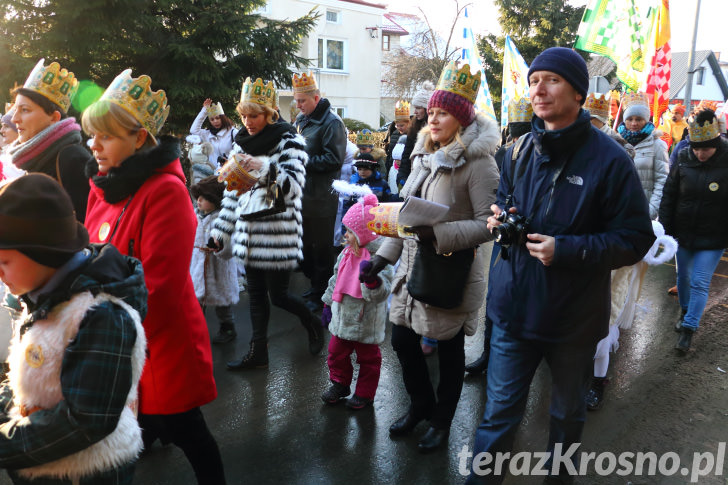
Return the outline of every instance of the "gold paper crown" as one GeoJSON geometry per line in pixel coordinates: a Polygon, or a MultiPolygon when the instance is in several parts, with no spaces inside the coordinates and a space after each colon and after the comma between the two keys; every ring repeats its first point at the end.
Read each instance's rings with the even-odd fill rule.
{"type": "Polygon", "coordinates": [[[649,108],[649,102],[646,94],[641,92],[629,92],[624,95],[622,102],[622,109],[624,113],[629,107],[636,105],[640,105],[645,106],[649,108]]]}
{"type": "Polygon", "coordinates": [[[410,117],[410,102],[399,100],[395,105],[395,121],[409,121],[410,117]]]}
{"type": "Polygon", "coordinates": [[[533,114],[533,109],[529,97],[523,97],[521,98],[514,98],[509,102],[508,111],[508,123],[531,122],[533,114]]]}
{"type": "Polygon", "coordinates": [[[250,102],[271,108],[275,110],[278,106],[277,99],[277,94],[273,84],[270,80],[266,85],[259,77],[252,83],[250,77],[248,77],[243,84],[240,101],[241,103],[250,102]]]}
{"type": "Polygon", "coordinates": [[[293,78],[293,89],[294,93],[310,92],[318,89],[318,87],[314,75],[310,72],[308,73],[302,73],[299,75],[294,73],[293,78]]]}
{"type": "Polygon", "coordinates": [[[450,61],[444,68],[438,81],[436,89],[450,92],[459,95],[474,104],[475,102],[481,82],[481,74],[480,69],[474,76],[470,72],[470,68],[469,64],[465,64],[459,70],[455,61],[450,61]]]}
{"type": "Polygon", "coordinates": [[[126,69],[113,80],[100,99],[113,103],[121,107],[134,117],[152,136],[156,135],[166,121],[170,108],[167,104],[166,94],[162,89],[153,93],[150,86],[152,81],[148,75],[142,75],[136,79],[131,77],[131,69],[126,69]]]}
{"type": "Polygon", "coordinates": [[[694,117],[691,117],[688,123],[688,128],[690,140],[692,142],[703,142],[715,139],[720,136],[720,121],[715,117],[712,122],[705,121],[701,127],[694,117]]]}
{"type": "Polygon", "coordinates": [[[609,118],[609,96],[598,93],[589,93],[586,99],[584,107],[585,109],[589,110],[591,115],[596,116],[600,116],[605,118],[609,118]]]}
{"type": "Polygon", "coordinates": [[[373,146],[375,142],[373,133],[368,129],[363,129],[357,133],[356,138],[356,145],[373,146]]]}
{"type": "Polygon", "coordinates": [[[716,110],[719,102],[715,101],[705,100],[701,100],[695,110],[696,113],[708,109],[712,110],[714,113],[716,110]]]}
{"type": "Polygon", "coordinates": [[[71,100],[78,88],[78,82],[73,73],[65,69],[61,69],[57,62],[52,62],[49,66],[44,66],[44,59],[40,59],[29,75],[22,88],[36,92],[62,108],[67,113],[71,105],[71,100]]]}
{"type": "Polygon", "coordinates": [[[404,227],[398,223],[399,212],[403,204],[402,202],[397,202],[393,203],[382,203],[369,209],[369,213],[375,217],[367,222],[367,228],[378,235],[389,237],[406,237],[408,234],[404,227]]]}
{"type": "Polygon", "coordinates": [[[619,101],[621,96],[621,93],[617,90],[612,90],[609,92],[610,98],[611,99],[613,99],[619,101]]]}
{"type": "Polygon", "coordinates": [[[211,119],[216,116],[222,116],[224,115],[224,111],[220,102],[219,102],[215,104],[211,104],[207,109],[207,116],[211,119]]]}

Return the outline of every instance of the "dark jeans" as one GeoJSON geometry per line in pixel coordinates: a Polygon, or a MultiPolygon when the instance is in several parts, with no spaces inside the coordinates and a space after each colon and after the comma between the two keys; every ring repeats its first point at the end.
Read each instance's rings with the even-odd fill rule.
{"type": "Polygon", "coordinates": [[[492,332],[493,327],[493,323],[491,319],[487,315],[487,311],[484,320],[484,340],[483,342],[484,352],[488,352],[490,349],[490,343],[492,332]]]}
{"type": "Polygon", "coordinates": [[[302,299],[288,292],[291,270],[282,271],[264,270],[246,267],[246,272],[250,302],[250,312],[252,327],[252,341],[266,342],[268,325],[270,314],[270,303],[289,312],[298,316],[302,323],[307,329],[313,317],[302,299]]]}
{"type": "Polygon", "coordinates": [[[302,250],[303,254],[302,270],[304,274],[311,281],[312,298],[320,298],[327,288],[329,279],[333,273],[334,259],[331,243],[335,228],[336,214],[329,217],[303,217],[303,236],[302,240],[303,246],[302,250]]]}
{"type": "Polygon", "coordinates": [[[189,411],[177,414],[165,415],[155,415],[139,414],[138,420],[141,427],[144,447],[148,448],[158,437],[165,444],[171,442],[181,449],[192,466],[199,485],[220,485],[225,484],[224,470],[218,446],[207,426],[200,408],[196,407],[189,411]]]}
{"type": "Polygon", "coordinates": [[[396,353],[401,365],[405,388],[411,399],[410,414],[416,418],[429,419],[432,427],[441,429],[449,428],[455,413],[463,385],[465,360],[464,345],[464,329],[461,329],[451,340],[438,340],[439,385],[435,394],[430,377],[427,363],[420,344],[421,337],[410,328],[394,325],[392,329],[392,346],[396,353]]]}
{"type": "MultiPolygon", "coordinates": [[[[518,339],[497,325],[493,325],[490,343],[490,356],[487,381],[487,399],[483,421],[476,430],[473,457],[482,452],[501,453],[511,452],[515,435],[524,414],[530,385],[536,370],[543,358],[548,364],[552,379],[550,414],[551,414],[548,451],[553,452],[556,443],[562,443],[562,455],[574,443],[580,442],[586,414],[586,397],[592,374],[596,344],[578,344],[556,343],[518,339]]],[[[470,476],[468,483],[501,483],[505,475],[495,476],[491,474],[486,476],[470,476]]],[[[508,470],[507,461],[501,470],[508,470]]]]}

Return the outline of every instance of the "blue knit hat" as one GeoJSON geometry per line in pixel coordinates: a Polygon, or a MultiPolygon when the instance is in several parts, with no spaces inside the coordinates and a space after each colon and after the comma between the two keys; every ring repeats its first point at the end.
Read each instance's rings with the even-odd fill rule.
{"type": "Polygon", "coordinates": [[[589,82],[589,77],[586,63],[583,58],[572,49],[561,47],[553,47],[545,50],[535,58],[530,67],[528,74],[529,79],[533,72],[540,71],[551,71],[561,76],[570,83],[573,87],[582,97],[581,104],[583,105],[586,100],[589,82]]]}

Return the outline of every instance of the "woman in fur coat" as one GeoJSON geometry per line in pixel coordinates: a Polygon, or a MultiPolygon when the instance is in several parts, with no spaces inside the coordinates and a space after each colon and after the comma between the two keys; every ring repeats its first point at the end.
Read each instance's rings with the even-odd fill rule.
{"type": "Polygon", "coordinates": [[[164,443],[172,442],[183,450],[191,464],[199,483],[225,483],[223,467],[218,447],[206,424],[200,407],[216,398],[217,392],[212,370],[211,349],[207,325],[196,297],[189,270],[195,234],[196,220],[180,162],[180,140],[170,137],[154,138],[169,113],[163,91],[151,92],[149,77],[131,78],[131,70],[126,70],[115,79],[100,99],[83,113],[82,126],[91,139],[95,162],[88,165],[91,187],[85,223],[92,243],[112,243],[122,253],[139,259],[143,267],[145,282],[149,292],[147,315],[143,322],[148,341],[148,357],[140,383],[138,418],[142,428],[144,444],[147,450],[158,437],[164,443]]]}
{"type": "MultiPolygon", "coordinates": [[[[420,133],[412,155],[413,165],[412,171],[400,194],[404,198],[411,195],[449,206],[446,219],[433,225],[414,228],[420,243],[412,239],[387,239],[372,260],[372,274],[399,260],[399,265],[394,278],[389,318],[394,325],[392,331],[392,345],[401,364],[404,383],[411,400],[409,410],[390,426],[390,436],[409,434],[421,420],[429,420],[429,429],[419,442],[420,452],[430,452],[446,442],[463,384],[465,359],[464,352],[464,335],[473,335],[477,327],[477,317],[485,295],[485,262],[481,244],[492,239],[487,225],[499,180],[499,175],[493,156],[500,138],[498,126],[473,110],[473,100],[440,84],[428,103],[429,123],[420,133]],[[461,302],[456,308],[444,309],[417,300],[409,293],[408,284],[419,245],[433,245],[436,253],[442,255],[463,250],[474,251],[475,257],[466,280],[461,302]],[[425,357],[420,345],[422,336],[438,340],[439,384],[435,391],[429,376],[425,357]]],[[[455,66],[446,66],[446,71],[457,72],[455,66]]],[[[453,283],[445,277],[446,284],[453,283]]]]}
{"type": "Polygon", "coordinates": [[[230,157],[235,155],[244,170],[258,173],[261,180],[267,180],[269,173],[275,170],[277,183],[284,195],[286,208],[283,212],[248,221],[241,219],[257,187],[239,196],[232,190],[225,191],[220,215],[214,224],[211,235],[221,246],[231,245],[234,256],[245,265],[250,301],[250,316],[253,329],[249,351],[241,359],[227,363],[227,369],[234,370],[268,367],[267,332],[271,303],[296,315],[307,332],[309,352],[315,356],[321,351],[323,344],[323,330],[302,300],[288,292],[290,275],[302,258],[302,233],[301,200],[305,182],[307,157],[304,138],[289,124],[279,119],[276,103],[276,94],[271,82],[265,88],[259,78],[253,84],[248,77],[243,86],[243,92],[237,110],[245,126],[238,132],[230,157]],[[262,95],[254,95],[260,83],[262,95]]]}

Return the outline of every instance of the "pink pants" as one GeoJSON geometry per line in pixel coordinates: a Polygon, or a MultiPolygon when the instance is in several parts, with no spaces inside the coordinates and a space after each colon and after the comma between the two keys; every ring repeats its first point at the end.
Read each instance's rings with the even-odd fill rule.
{"type": "Polygon", "coordinates": [[[377,344],[368,344],[342,339],[332,335],[329,342],[327,360],[331,380],[345,386],[351,386],[353,371],[353,367],[350,356],[355,350],[357,357],[357,362],[360,366],[355,394],[361,398],[374,399],[379,379],[382,359],[380,349],[377,344]]]}

